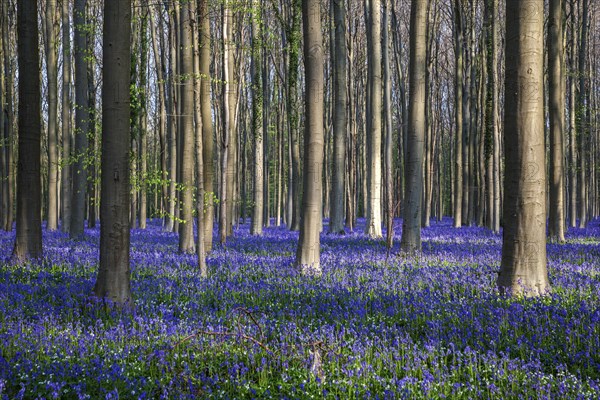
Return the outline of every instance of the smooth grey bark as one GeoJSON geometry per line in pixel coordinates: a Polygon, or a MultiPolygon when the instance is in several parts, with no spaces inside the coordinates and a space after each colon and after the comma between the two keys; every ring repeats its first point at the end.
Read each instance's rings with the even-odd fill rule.
{"type": "Polygon", "coordinates": [[[381,0],[369,0],[369,20],[367,38],[369,44],[368,65],[369,72],[368,76],[367,117],[367,185],[367,209],[365,233],[374,239],[382,237],[381,197],[382,181],[381,155],[382,125],[381,117],[382,103],[381,24],[381,0]]]}
{"type": "Polygon", "coordinates": [[[47,183],[48,187],[47,220],[47,230],[54,230],[58,229],[58,125],[57,121],[58,115],[58,88],[57,84],[58,68],[58,48],[57,44],[58,24],[56,1],[47,1],[45,13],[45,43],[47,84],[48,112],[48,170],[47,183]]]}
{"type": "MultiPolygon", "coordinates": [[[[225,6],[229,8],[227,15],[229,19],[227,25],[228,32],[227,33],[228,40],[225,44],[225,50],[228,54],[226,61],[224,65],[228,72],[229,80],[228,89],[225,94],[228,98],[228,127],[229,131],[228,136],[227,156],[225,170],[226,168],[224,188],[227,192],[223,202],[224,206],[221,210],[225,211],[224,226],[225,228],[223,232],[227,238],[233,234],[233,227],[235,219],[236,189],[238,145],[237,124],[237,102],[238,94],[237,87],[238,83],[235,73],[236,61],[235,57],[234,28],[237,18],[235,18],[235,6],[233,2],[225,6]]],[[[221,238],[223,244],[225,239],[221,238]]]]}
{"type": "Polygon", "coordinates": [[[426,66],[427,0],[413,0],[411,7],[410,30],[409,92],[409,98],[408,133],[406,155],[405,179],[406,183],[406,203],[404,211],[401,244],[401,251],[408,253],[417,253],[421,251],[421,215],[423,183],[422,175],[423,161],[423,150],[426,126],[425,104],[426,98],[425,78],[426,66]]]}
{"type": "MultiPolygon", "coordinates": [[[[197,261],[201,276],[206,278],[208,275],[206,259],[206,252],[204,234],[204,220],[205,216],[204,203],[204,186],[203,153],[203,123],[201,111],[202,104],[201,99],[201,85],[202,79],[200,71],[200,66],[201,62],[200,55],[200,45],[199,40],[200,30],[192,29],[192,35],[194,59],[193,58],[194,80],[194,118],[195,122],[194,126],[196,181],[196,201],[197,223],[197,232],[196,249],[197,261]]],[[[205,7],[191,8],[192,17],[192,21],[198,21],[201,16],[200,12],[205,7]]]]}
{"type": "Polygon", "coordinates": [[[463,157],[462,153],[463,131],[463,49],[464,43],[462,23],[462,11],[461,0],[454,0],[454,5],[453,9],[454,17],[455,59],[455,71],[456,75],[455,88],[455,121],[456,127],[454,131],[455,135],[455,140],[454,163],[455,167],[454,182],[454,227],[461,227],[463,218],[462,214],[463,202],[463,157]]]}
{"type": "Polygon", "coordinates": [[[391,96],[392,86],[390,70],[389,44],[388,8],[389,0],[384,0],[383,7],[383,18],[382,23],[383,27],[382,40],[383,85],[384,89],[383,106],[385,147],[384,145],[384,155],[385,197],[384,202],[385,206],[386,242],[386,246],[389,252],[393,246],[394,224],[393,220],[395,212],[393,198],[393,185],[393,143],[392,120],[392,101],[391,96]]]}
{"type": "Polygon", "coordinates": [[[583,0],[581,5],[582,11],[580,25],[579,36],[578,69],[579,87],[577,103],[576,120],[578,163],[578,204],[579,228],[585,228],[588,222],[587,207],[587,183],[586,163],[585,156],[587,152],[586,144],[589,133],[586,125],[587,103],[586,71],[587,53],[587,34],[589,21],[588,20],[588,0],[583,0]]]}
{"type": "Polygon", "coordinates": [[[73,183],[71,204],[72,208],[69,234],[71,238],[78,239],[84,235],[85,205],[85,200],[87,184],[87,170],[86,165],[87,159],[89,114],[88,103],[88,83],[86,55],[87,47],[86,0],[75,0],[74,9],[74,30],[75,34],[74,43],[75,75],[75,139],[73,175],[73,183]]]}
{"type": "Polygon", "coordinates": [[[139,147],[138,151],[139,157],[139,173],[138,177],[139,181],[139,229],[146,229],[147,223],[147,193],[148,187],[147,183],[148,145],[148,123],[147,100],[147,85],[148,81],[147,72],[149,46],[148,41],[148,25],[149,13],[147,0],[142,2],[139,38],[140,38],[140,56],[139,79],[138,93],[139,101],[139,147]]]}
{"type": "MultiPolygon", "coordinates": [[[[149,12],[151,38],[152,47],[154,55],[155,69],[157,76],[157,89],[159,114],[158,121],[158,131],[160,150],[161,198],[159,211],[161,216],[165,214],[168,202],[168,193],[167,184],[168,180],[167,159],[167,147],[166,138],[167,124],[166,95],[166,68],[163,55],[165,51],[164,44],[163,35],[161,34],[161,46],[159,51],[158,41],[156,37],[156,25],[153,18],[153,13],[149,12]]],[[[159,24],[162,28],[162,20],[159,24]]],[[[162,29],[158,28],[160,33],[162,29]]]]}
{"type": "Polygon", "coordinates": [[[210,53],[210,22],[208,16],[208,2],[205,0],[200,0],[199,4],[200,26],[200,72],[202,80],[201,83],[201,104],[203,144],[202,149],[203,172],[205,196],[205,207],[204,230],[205,250],[208,252],[212,250],[214,217],[215,210],[214,175],[214,153],[213,130],[211,103],[210,92],[211,88],[210,65],[211,58],[210,53]]]}
{"type": "Polygon", "coordinates": [[[332,0],[333,6],[334,31],[332,48],[333,90],[333,132],[333,157],[329,233],[344,233],[344,206],[345,190],[346,162],[347,96],[347,87],[346,83],[347,71],[346,20],[345,0],[332,0]]]}
{"type": "Polygon", "coordinates": [[[17,33],[19,76],[28,78],[19,80],[18,91],[19,98],[18,117],[19,136],[18,141],[16,235],[13,253],[13,258],[20,262],[29,259],[35,259],[42,256],[41,197],[41,102],[39,64],[39,42],[37,18],[38,8],[37,0],[19,2],[17,9],[17,33]]]}
{"type": "Polygon", "coordinates": [[[71,129],[71,76],[72,72],[71,65],[71,37],[69,0],[62,0],[62,54],[63,58],[62,83],[62,143],[61,174],[61,194],[60,198],[61,206],[61,231],[67,233],[70,231],[71,209],[71,190],[72,184],[71,161],[71,138],[72,134],[71,129]]]}
{"type": "Polygon", "coordinates": [[[181,176],[180,180],[181,188],[181,209],[179,229],[179,251],[185,253],[195,253],[195,246],[193,230],[193,218],[192,214],[194,206],[193,199],[194,184],[193,180],[194,170],[194,127],[193,123],[194,113],[194,76],[193,61],[192,24],[190,2],[182,2],[179,8],[180,38],[180,49],[181,71],[179,80],[180,90],[181,113],[179,117],[179,126],[181,137],[180,145],[181,165],[181,176]]]}
{"type": "Polygon", "coordinates": [[[565,120],[565,108],[566,104],[565,97],[565,76],[564,65],[562,0],[550,0],[550,9],[547,40],[549,79],[549,110],[550,132],[550,165],[549,204],[550,210],[548,232],[551,241],[565,242],[565,197],[564,168],[564,142],[565,120]]]}
{"type": "Polygon", "coordinates": [[[130,195],[129,172],[130,91],[128,90],[130,82],[131,24],[131,0],[121,0],[104,2],[103,41],[104,45],[103,60],[103,78],[102,101],[103,106],[102,123],[101,187],[100,266],[94,289],[95,295],[122,305],[132,302],[130,279],[129,249],[130,245],[129,214],[129,199],[130,195]]]}
{"type": "Polygon", "coordinates": [[[546,263],[546,209],[545,192],[546,188],[543,93],[543,44],[544,0],[526,0],[506,3],[506,60],[504,124],[505,128],[505,180],[504,223],[501,267],[497,282],[500,291],[516,295],[537,296],[545,293],[550,289],[546,263]],[[517,32],[528,32],[528,35],[521,35],[517,32]]]}
{"type": "Polygon", "coordinates": [[[306,119],[304,137],[304,172],[302,204],[302,214],[299,239],[295,263],[304,275],[320,275],[322,271],[320,263],[320,236],[322,195],[323,191],[322,182],[324,147],[324,139],[323,118],[324,112],[323,99],[324,75],[323,71],[324,53],[322,43],[320,0],[303,0],[302,6],[304,45],[305,79],[306,84],[305,103],[306,119]]]}
{"type": "Polygon", "coordinates": [[[227,237],[227,179],[227,170],[229,153],[231,128],[231,122],[232,118],[230,114],[231,109],[229,104],[231,99],[229,95],[232,85],[230,73],[231,74],[229,59],[231,55],[230,47],[231,47],[229,35],[231,31],[229,26],[232,22],[231,12],[227,6],[223,4],[222,29],[223,46],[222,59],[223,90],[222,103],[222,127],[221,150],[221,169],[220,192],[219,219],[219,239],[221,244],[224,245],[227,237]]]}
{"type": "Polygon", "coordinates": [[[265,133],[263,130],[263,96],[261,62],[261,50],[262,46],[260,42],[261,31],[259,21],[261,17],[258,5],[258,1],[254,0],[253,7],[251,29],[252,50],[251,65],[251,75],[252,83],[251,87],[252,95],[252,133],[254,140],[254,156],[253,173],[254,177],[253,206],[251,229],[251,234],[256,235],[262,235],[264,204],[264,181],[263,174],[264,158],[263,136],[265,133]]]}

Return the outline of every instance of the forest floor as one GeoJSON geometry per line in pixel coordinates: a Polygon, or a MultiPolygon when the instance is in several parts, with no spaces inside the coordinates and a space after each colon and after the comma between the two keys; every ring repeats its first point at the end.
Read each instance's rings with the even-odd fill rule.
{"type": "MultiPolygon", "coordinates": [[[[375,398],[495,398],[499,399],[600,398],[600,220],[593,221],[587,229],[571,229],[566,244],[548,244],[548,266],[553,290],[548,296],[532,299],[501,297],[494,286],[501,254],[501,237],[483,228],[452,228],[449,218],[423,230],[423,257],[407,259],[397,254],[397,244],[389,259],[383,241],[370,240],[361,233],[321,236],[323,277],[303,277],[292,267],[298,234],[282,228],[267,228],[262,237],[250,236],[247,223],[237,227],[225,249],[218,245],[208,257],[209,279],[201,279],[194,256],[177,254],[177,234],[163,232],[156,221],[146,230],[133,230],[131,247],[133,307],[122,310],[91,297],[98,263],[99,230],[87,230],[84,242],[72,242],[62,232],[44,233],[44,260],[20,266],[0,261],[0,398],[128,399],[133,398],[327,398],[350,399],[375,398]]],[[[10,255],[15,233],[0,233],[0,255],[10,255]]]]}

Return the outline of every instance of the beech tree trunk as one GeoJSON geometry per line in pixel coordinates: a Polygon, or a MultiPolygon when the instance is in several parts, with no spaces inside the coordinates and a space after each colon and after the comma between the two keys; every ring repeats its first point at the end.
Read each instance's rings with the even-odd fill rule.
{"type": "Polygon", "coordinates": [[[47,91],[48,101],[48,176],[47,230],[54,230],[58,229],[58,135],[57,112],[58,100],[57,93],[58,89],[57,85],[58,65],[57,61],[58,57],[58,49],[56,37],[58,32],[58,23],[56,1],[47,1],[45,13],[46,41],[46,65],[48,92],[47,91]]]}
{"type": "Polygon", "coordinates": [[[409,99],[408,131],[405,174],[406,188],[406,203],[404,211],[403,225],[401,243],[401,251],[408,253],[416,253],[421,251],[421,215],[423,184],[422,174],[423,162],[423,150],[426,126],[425,104],[426,98],[425,78],[426,72],[426,55],[427,7],[428,0],[413,0],[411,7],[410,30],[409,99]]]}
{"type": "Polygon", "coordinates": [[[190,2],[184,2],[180,4],[179,12],[181,54],[181,73],[180,77],[181,103],[181,113],[179,119],[179,126],[181,134],[181,177],[180,182],[181,186],[181,211],[179,229],[179,251],[185,253],[195,253],[195,245],[193,231],[193,198],[194,184],[193,180],[194,170],[194,127],[193,123],[194,113],[194,78],[193,59],[192,26],[190,2]]]}
{"type": "Polygon", "coordinates": [[[60,198],[61,206],[61,231],[68,233],[70,229],[71,213],[71,188],[72,184],[71,165],[71,106],[71,38],[69,0],[63,0],[62,9],[62,53],[63,57],[62,84],[62,139],[61,180],[61,194],[60,198]]]}
{"type": "Polygon", "coordinates": [[[213,130],[210,90],[211,90],[210,63],[211,59],[210,54],[210,22],[208,16],[208,4],[207,0],[200,0],[199,4],[200,26],[200,72],[202,80],[201,83],[201,99],[202,133],[203,141],[202,152],[204,188],[205,194],[204,236],[206,253],[212,251],[213,237],[213,230],[215,209],[214,176],[214,153],[213,130]]]}
{"type": "Polygon", "coordinates": [[[333,4],[334,31],[332,48],[333,90],[334,101],[333,118],[333,158],[329,233],[344,233],[344,206],[346,166],[346,134],[347,124],[346,109],[347,105],[346,66],[347,53],[346,42],[346,25],[345,21],[346,15],[344,0],[332,0],[333,4]]]}
{"type": "Polygon", "coordinates": [[[41,143],[41,95],[40,90],[38,25],[37,21],[38,5],[37,0],[22,1],[17,8],[17,32],[19,76],[28,78],[19,80],[19,101],[18,118],[19,136],[17,178],[17,198],[16,235],[13,256],[19,262],[29,259],[35,259],[42,256],[41,201],[41,165],[40,161],[41,143]]]}
{"type": "Polygon", "coordinates": [[[381,61],[382,57],[381,46],[381,0],[369,0],[368,16],[369,20],[367,36],[369,47],[368,76],[367,119],[367,209],[365,233],[373,238],[382,238],[381,217],[381,183],[382,179],[381,156],[382,125],[381,120],[382,98],[382,66],[381,61]]]}
{"type": "Polygon", "coordinates": [[[548,232],[551,241],[565,242],[565,198],[564,169],[564,148],[565,112],[566,103],[565,98],[565,78],[564,65],[562,0],[550,0],[550,17],[548,27],[549,32],[547,39],[549,74],[549,83],[550,147],[550,179],[549,192],[550,196],[549,203],[550,208],[548,232]]]}
{"type": "Polygon", "coordinates": [[[501,267],[497,282],[500,291],[515,294],[533,296],[544,294],[550,289],[546,264],[546,209],[545,192],[546,188],[543,93],[543,42],[544,8],[543,0],[524,0],[517,2],[508,1],[506,5],[507,27],[504,125],[505,129],[505,161],[506,171],[505,178],[504,225],[501,267]],[[518,35],[514,32],[528,32],[528,35],[518,35]]]}
{"type": "Polygon", "coordinates": [[[261,62],[261,49],[262,47],[260,42],[261,32],[259,20],[261,19],[258,1],[254,0],[253,2],[251,30],[252,50],[251,66],[252,92],[252,133],[254,140],[254,163],[253,168],[254,174],[253,209],[251,229],[251,234],[256,235],[262,235],[264,203],[263,156],[264,158],[263,135],[267,133],[263,131],[263,96],[261,62]]]}
{"type": "Polygon", "coordinates": [[[299,239],[296,257],[296,264],[304,275],[320,275],[322,272],[320,264],[320,237],[322,194],[322,182],[324,147],[323,117],[324,113],[323,98],[324,76],[323,69],[324,55],[323,57],[320,0],[303,0],[302,7],[304,42],[305,78],[306,85],[305,104],[306,117],[304,139],[305,152],[304,161],[304,174],[302,204],[302,214],[299,239]]]}
{"type": "Polygon", "coordinates": [[[8,232],[12,230],[14,216],[13,212],[14,206],[14,192],[15,182],[13,160],[14,147],[13,132],[14,113],[13,110],[13,75],[11,63],[13,57],[9,40],[9,28],[8,5],[7,1],[1,2],[2,12],[2,42],[4,82],[5,104],[3,112],[4,122],[2,126],[3,134],[2,139],[6,145],[3,149],[5,153],[4,162],[4,167],[5,179],[3,183],[3,207],[5,211],[2,223],[2,229],[8,232]]]}
{"type": "Polygon", "coordinates": [[[462,227],[463,187],[463,159],[462,155],[463,109],[463,51],[464,41],[462,27],[462,11],[461,0],[455,0],[453,9],[454,15],[455,60],[455,71],[456,75],[455,86],[455,122],[456,126],[454,131],[455,135],[455,141],[454,162],[455,166],[454,183],[454,228],[462,227]]]}
{"type": "Polygon", "coordinates": [[[94,289],[96,296],[110,300],[118,304],[131,303],[129,250],[130,244],[129,215],[129,199],[130,195],[129,170],[130,93],[129,88],[130,81],[131,27],[131,0],[105,1],[104,8],[103,41],[104,45],[103,60],[103,84],[102,97],[103,110],[102,122],[101,191],[100,266],[94,289]]]}
{"type": "Polygon", "coordinates": [[[88,83],[86,54],[87,44],[86,9],[87,0],[75,0],[74,9],[74,22],[75,38],[74,42],[75,64],[75,135],[74,164],[73,172],[72,209],[69,234],[71,238],[79,239],[84,235],[85,201],[87,182],[87,170],[86,166],[87,160],[89,114],[88,105],[88,83]]]}

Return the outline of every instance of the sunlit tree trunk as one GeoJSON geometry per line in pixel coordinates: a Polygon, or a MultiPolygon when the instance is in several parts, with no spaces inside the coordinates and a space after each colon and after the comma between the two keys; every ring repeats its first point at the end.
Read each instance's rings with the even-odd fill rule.
{"type": "Polygon", "coordinates": [[[578,183],[579,227],[584,228],[587,224],[588,220],[587,211],[587,191],[586,156],[587,150],[586,146],[589,133],[586,125],[587,103],[586,71],[587,53],[588,8],[588,0],[582,0],[582,14],[580,23],[581,25],[579,32],[580,36],[578,69],[579,83],[579,89],[577,103],[576,120],[576,124],[578,151],[578,183]]]}
{"type": "Polygon", "coordinates": [[[139,147],[138,151],[139,155],[139,164],[140,168],[139,175],[139,229],[145,229],[147,224],[147,174],[148,150],[147,146],[148,136],[148,123],[147,100],[147,76],[148,54],[149,49],[148,42],[148,2],[143,0],[142,5],[140,27],[139,38],[140,36],[140,58],[138,95],[139,99],[139,147]]]}
{"type": "Polygon", "coordinates": [[[368,52],[368,66],[367,119],[367,182],[367,209],[365,233],[371,237],[376,238],[382,237],[381,220],[381,182],[382,178],[381,159],[381,134],[382,130],[381,117],[382,101],[381,26],[381,0],[369,0],[368,17],[369,21],[367,34],[368,52]]]}
{"type": "Polygon", "coordinates": [[[253,2],[251,30],[252,50],[251,68],[252,90],[252,135],[254,139],[254,154],[253,173],[254,177],[253,208],[251,230],[251,234],[256,235],[262,235],[264,200],[263,159],[264,155],[263,138],[264,133],[263,130],[263,96],[261,62],[261,45],[260,40],[261,34],[259,21],[261,17],[258,1],[254,0],[253,2]]]}
{"type": "Polygon", "coordinates": [[[19,76],[28,78],[19,80],[19,100],[18,119],[19,134],[18,147],[16,235],[13,256],[16,260],[21,261],[42,257],[41,208],[41,165],[40,161],[41,143],[41,89],[39,69],[39,45],[37,17],[38,9],[38,0],[22,1],[17,8],[17,33],[19,76]]]}
{"type": "Polygon", "coordinates": [[[384,132],[385,141],[384,152],[384,160],[385,194],[384,203],[385,207],[386,243],[388,250],[392,249],[394,231],[393,220],[394,216],[393,187],[393,142],[392,119],[392,99],[391,95],[392,87],[392,83],[390,71],[390,64],[389,49],[390,45],[389,40],[388,8],[389,0],[384,0],[383,7],[383,17],[382,24],[383,28],[382,37],[382,51],[384,95],[383,99],[384,132]]]}
{"type": "Polygon", "coordinates": [[[506,169],[505,180],[504,225],[501,267],[497,283],[501,291],[514,294],[537,295],[545,293],[549,288],[546,260],[546,209],[545,192],[546,188],[543,96],[543,45],[544,5],[543,0],[527,0],[516,2],[508,1],[506,5],[507,24],[505,94],[505,112],[504,116],[505,136],[505,161],[506,169]],[[512,32],[528,32],[528,35],[517,35],[512,32]]]}
{"type": "Polygon", "coordinates": [[[47,226],[47,230],[54,230],[58,229],[58,143],[57,104],[58,106],[57,87],[58,63],[57,64],[58,52],[57,40],[58,26],[57,9],[55,1],[46,1],[45,19],[46,37],[45,43],[47,80],[48,112],[48,181],[47,226]]]}
{"type": "Polygon", "coordinates": [[[422,177],[423,157],[423,150],[426,126],[425,106],[426,42],[427,20],[427,0],[413,0],[411,7],[410,32],[409,99],[409,122],[407,143],[405,176],[406,184],[406,203],[404,211],[403,225],[401,243],[401,251],[409,253],[421,252],[421,214],[423,181],[422,177]]]}
{"type": "Polygon", "coordinates": [[[181,113],[179,117],[179,126],[181,134],[180,149],[181,161],[181,211],[179,229],[179,251],[185,253],[195,253],[195,245],[193,231],[193,197],[194,185],[193,181],[194,167],[194,128],[193,124],[194,112],[194,92],[192,26],[190,2],[182,2],[179,9],[180,36],[181,62],[180,91],[181,113]]]}
{"type": "Polygon", "coordinates": [[[71,212],[71,187],[72,183],[71,166],[71,72],[71,37],[69,0],[62,0],[62,53],[63,57],[62,84],[62,150],[61,169],[61,194],[60,198],[61,206],[61,228],[62,232],[69,232],[70,228],[71,212]]]}
{"type": "Polygon", "coordinates": [[[453,9],[454,17],[455,59],[455,71],[456,75],[455,86],[455,131],[455,141],[454,162],[455,166],[454,191],[454,227],[459,227],[462,225],[463,189],[463,168],[462,145],[463,119],[463,49],[464,43],[462,23],[462,8],[460,0],[454,0],[454,5],[453,9]]]}
{"type": "Polygon", "coordinates": [[[4,150],[5,154],[4,163],[5,179],[3,183],[3,207],[6,211],[3,216],[2,229],[8,232],[12,230],[14,215],[13,211],[14,207],[14,194],[15,182],[13,160],[14,147],[13,128],[14,121],[13,102],[13,75],[12,62],[13,56],[10,44],[9,26],[8,5],[8,1],[1,1],[2,13],[2,37],[3,55],[4,89],[5,104],[3,112],[4,120],[3,126],[1,127],[4,132],[2,138],[5,144],[4,150]]]}
{"type": "Polygon", "coordinates": [[[215,201],[214,184],[214,153],[213,130],[210,90],[211,90],[210,63],[211,59],[210,54],[210,23],[208,13],[208,1],[204,0],[200,0],[199,4],[200,26],[200,72],[202,80],[201,85],[201,104],[203,145],[202,150],[203,155],[202,159],[205,197],[205,207],[204,230],[205,250],[208,252],[212,250],[214,217],[215,209],[214,205],[215,201]]]}
{"type": "Polygon", "coordinates": [[[320,0],[303,0],[302,7],[304,42],[305,78],[306,85],[305,104],[306,117],[304,139],[305,152],[304,161],[304,179],[303,183],[304,191],[302,198],[302,214],[299,239],[296,257],[296,264],[301,270],[303,274],[321,275],[320,254],[320,237],[322,193],[322,182],[324,141],[323,118],[324,111],[323,102],[323,94],[324,80],[323,65],[324,59],[322,42],[320,0]]]}

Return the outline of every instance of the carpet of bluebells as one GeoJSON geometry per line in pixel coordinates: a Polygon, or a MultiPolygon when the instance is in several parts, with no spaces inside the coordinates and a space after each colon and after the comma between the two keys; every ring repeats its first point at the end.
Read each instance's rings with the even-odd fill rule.
{"type": "MultiPolygon", "coordinates": [[[[423,230],[423,257],[403,258],[395,248],[389,255],[382,241],[371,240],[357,231],[343,236],[322,234],[322,277],[303,277],[292,267],[298,234],[281,227],[266,228],[263,237],[250,236],[247,223],[239,226],[225,248],[218,245],[208,257],[209,279],[201,279],[193,256],[177,254],[177,235],[163,232],[158,221],[145,230],[132,231],[132,289],[136,304],[124,310],[91,297],[98,261],[99,230],[87,230],[85,240],[76,243],[60,232],[44,233],[45,259],[19,266],[0,260],[0,399],[270,398],[383,399],[481,398],[502,399],[595,399],[600,398],[600,221],[593,221],[587,229],[570,229],[566,244],[548,244],[549,270],[553,290],[549,295],[536,299],[500,297],[495,287],[501,249],[501,237],[483,228],[452,228],[449,218],[423,230]]],[[[0,233],[0,254],[9,259],[15,233],[0,233]]]]}

